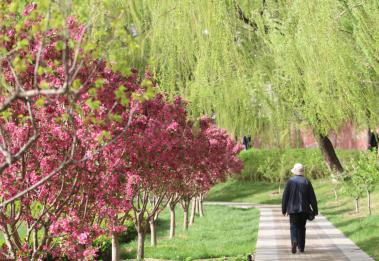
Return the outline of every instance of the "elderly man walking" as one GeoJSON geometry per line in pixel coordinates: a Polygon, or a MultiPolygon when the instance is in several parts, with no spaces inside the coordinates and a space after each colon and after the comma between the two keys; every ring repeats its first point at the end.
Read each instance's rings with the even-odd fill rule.
{"type": "Polygon", "coordinates": [[[289,215],[291,236],[291,248],[293,254],[295,254],[298,248],[300,252],[304,252],[306,231],[306,225],[307,219],[312,220],[318,213],[317,202],[315,194],[311,183],[308,179],[304,177],[304,168],[302,164],[296,163],[291,171],[295,175],[288,180],[288,181],[282,197],[282,211],[283,215],[289,215]]]}

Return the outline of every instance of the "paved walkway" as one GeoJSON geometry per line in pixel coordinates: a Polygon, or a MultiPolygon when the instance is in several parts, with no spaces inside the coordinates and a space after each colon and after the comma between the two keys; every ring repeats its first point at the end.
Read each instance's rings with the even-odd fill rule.
{"type": "Polygon", "coordinates": [[[292,254],[290,250],[290,245],[289,224],[288,217],[284,217],[281,213],[281,209],[279,205],[260,205],[245,203],[219,202],[206,202],[207,205],[220,205],[243,208],[260,208],[260,219],[258,236],[255,257],[255,261],[293,260],[310,260],[325,261],[336,260],[340,261],[344,260],[359,261],[375,260],[370,257],[349,239],[344,236],[341,231],[334,227],[326,218],[321,215],[317,216],[315,220],[307,223],[306,240],[305,253],[292,254]]]}

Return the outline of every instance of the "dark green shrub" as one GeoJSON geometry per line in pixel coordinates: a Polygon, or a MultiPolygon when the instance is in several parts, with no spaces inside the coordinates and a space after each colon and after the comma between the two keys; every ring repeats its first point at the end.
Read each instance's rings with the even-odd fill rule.
{"type": "Polygon", "coordinates": [[[93,244],[96,247],[98,247],[97,258],[97,260],[111,260],[111,239],[109,236],[105,236],[105,235],[96,239],[93,244]]]}
{"type": "MultiPolygon", "coordinates": [[[[108,236],[102,236],[95,240],[95,241],[93,245],[99,248],[98,253],[97,260],[105,260],[103,261],[111,260],[111,245],[112,247],[111,238],[108,236]]],[[[125,225],[127,229],[127,230],[120,235],[119,236],[119,242],[122,243],[127,243],[133,240],[137,237],[137,232],[133,222],[129,220],[125,222],[125,225]]]]}
{"type": "Polygon", "coordinates": [[[125,225],[127,228],[127,230],[123,233],[120,235],[119,239],[120,243],[128,243],[133,240],[137,237],[137,231],[133,222],[134,221],[129,220],[127,221],[126,221],[125,225]]]}

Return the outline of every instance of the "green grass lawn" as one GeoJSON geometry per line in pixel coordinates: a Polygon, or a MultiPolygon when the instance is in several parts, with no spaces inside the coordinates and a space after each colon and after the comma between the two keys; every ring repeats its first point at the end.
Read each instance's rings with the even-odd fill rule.
{"type": "MultiPolygon", "coordinates": [[[[366,205],[366,198],[361,198],[361,209],[359,214],[355,213],[352,199],[346,196],[340,195],[337,202],[335,199],[332,186],[329,180],[319,180],[312,182],[318,199],[320,212],[325,216],[348,237],[371,256],[379,261],[379,187],[372,197],[373,214],[369,217],[366,205]]],[[[246,202],[265,204],[271,203],[274,204],[280,204],[281,200],[281,196],[278,192],[278,186],[275,184],[270,184],[259,182],[229,180],[228,182],[215,186],[209,193],[207,200],[212,201],[223,201],[246,202]]]]}
{"type": "MultiPolygon", "coordinates": [[[[191,260],[205,258],[233,257],[233,260],[246,260],[246,256],[255,251],[259,219],[259,211],[256,209],[243,209],[215,206],[205,206],[205,216],[201,218],[197,217],[194,225],[190,226],[188,231],[184,232],[182,229],[183,214],[179,206],[177,210],[177,234],[175,239],[171,240],[168,238],[169,230],[169,215],[168,211],[164,211],[159,218],[158,229],[158,245],[156,248],[150,247],[150,239],[149,234],[146,238],[145,243],[145,257],[151,258],[177,260],[191,260]]],[[[132,241],[131,243],[122,245],[121,258],[135,258],[136,241],[132,241]]]]}
{"type": "Polygon", "coordinates": [[[245,181],[241,181],[232,179],[227,182],[216,185],[208,194],[206,201],[221,201],[240,202],[244,202],[262,204],[279,204],[281,199],[279,195],[279,186],[275,184],[263,182],[245,181]]]}

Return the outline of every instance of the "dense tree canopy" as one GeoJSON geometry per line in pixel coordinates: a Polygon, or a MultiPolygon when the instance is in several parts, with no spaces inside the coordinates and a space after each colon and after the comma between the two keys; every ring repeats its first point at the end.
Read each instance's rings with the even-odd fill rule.
{"type": "Polygon", "coordinates": [[[288,146],[292,129],[307,128],[312,130],[329,166],[339,170],[343,169],[336,156],[328,135],[331,131],[336,131],[350,121],[359,127],[372,127],[378,125],[378,75],[377,71],[378,53],[378,2],[373,0],[361,2],[353,0],[347,1],[265,1],[259,2],[230,0],[224,1],[165,1],[144,0],[132,2],[117,2],[128,15],[122,16],[127,31],[132,37],[132,46],[139,50],[128,54],[140,66],[150,66],[161,88],[172,95],[181,94],[191,102],[189,109],[191,117],[198,117],[203,114],[214,117],[218,125],[226,128],[237,137],[249,133],[259,137],[268,145],[288,146]]]}
{"type": "Polygon", "coordinates": [[[303,123],[320,133],[326,134],[331,130],[336,130],[347,121],[353,121],[362,126],[377,124],[377,95],[378,75],[377,71],[378,41],[378,3],[374,1],[328,1],[324,2],[284,1],[264,1],[260,2],[244,1],[166,1],[162,2],[147,0],[130,3],[119,2],[126,13],[124,23],[133,27],[134,40],[140,51],[132,55],[134,59],[140,59],[140,64],[149,64],[155,73],[161,88],[175,94],[182,94],[192,102],[190,109],[192,115],[198,116],[202,114],[215,115],[217,123],[240,135],[247,132],[259,133],[271,126],[272,130],[284,135],[288,130],[288,122],[303,123]]]}

